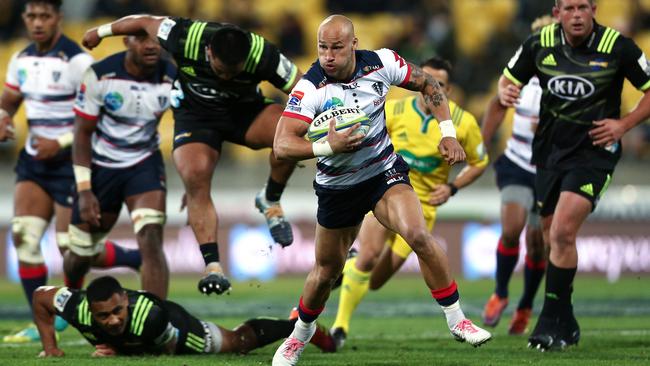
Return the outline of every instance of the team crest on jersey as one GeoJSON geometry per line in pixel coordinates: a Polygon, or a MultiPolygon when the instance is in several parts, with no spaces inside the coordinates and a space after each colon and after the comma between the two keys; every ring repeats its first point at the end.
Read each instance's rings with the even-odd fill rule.
{"type": "Polygon", "coordinates": [[[76,104],[79,106],[83,107],[83,105],[85,101],[85,95],[86,87],[85,83],[82,83],[79,88],[79,92],[77,93],[76,100],[76,104]]]}
{"type": "Polygon", "coordinates": [[[301,103],[301,101],[304,96],[304,92],[295,90],[291,93],[289,97],[288,105],[295,106],[299,106],[301,103]]]}
{"type": "Polygon", "coordinates": [[[73,293],[66,288],[61,288],[56,292],[54,300],[54,305],[56,309],[60,312],[63,312],[66,305],[73,293]]]}
{"type": "Polygon", "coordinates": [[[122,107],[124,102],[123,96],[120,93],[116,92],[110,92],[105,96],[104,100],[104,104],[107,109],[114,112],[122,107]]]}
{"type": "Polygon", "coordinates": [[[164,96],[158,96],[158,100],[160,107],[161,108],[165,108],[167,104],[168,100],[168,97],[164,96]]]}
{"type": "Polygon", "coordinates": [[[338,98],[337,97],[333,97],[326,102],[323,108],[323,110],[328,110],[337,107],[343,107],[344,105],[342,101],[338,98]]]}
{"type": "Polygon", "coordinates": [[[380,82],[376,82],[372,84],[372,87],[373,89],[380,97],[383,96],[383,84],[380,82]]]}
{"type": "Polygon", "coordinates": [[[53,71],[52,74],[52,80],[53,78],[54,82],[58,82],[59,81],[61,76],[61,72],[59,71],[53,71]]]}

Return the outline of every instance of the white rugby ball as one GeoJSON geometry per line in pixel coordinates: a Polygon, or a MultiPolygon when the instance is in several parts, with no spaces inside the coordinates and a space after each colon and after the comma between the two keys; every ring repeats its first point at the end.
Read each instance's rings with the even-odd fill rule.
{"type": "Polygon", "coordinates": [[[307,136],[311,142],[326,141],[329,129],[330,120],[335,120],[336,125],[335,129],[338,131],[346,129],[359,123],[362,125],[353,133],[367,135],[371,122],[365,113],[361,109],[357,108],[338,107],[330,109],[318,115],[311,123],[308,129],[307,136]]]}

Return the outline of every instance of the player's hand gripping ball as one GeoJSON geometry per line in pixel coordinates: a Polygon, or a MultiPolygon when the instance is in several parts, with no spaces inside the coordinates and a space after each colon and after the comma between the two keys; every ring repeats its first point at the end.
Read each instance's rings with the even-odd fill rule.
{"type": "Polygon", "coordinates": [[[317,142],[326,141],[329,129],[330,120],[334,119],[336,123],[335,131],[340,131],[346,129],[360,123],[360,127],[352,134],[360,134],[367,135],[370,128],[371,121],[361,109],[357,108],[338,107],[330,109],[320,114],[313,120],[308,129],[307,136],[311,142],[317,142]]]}

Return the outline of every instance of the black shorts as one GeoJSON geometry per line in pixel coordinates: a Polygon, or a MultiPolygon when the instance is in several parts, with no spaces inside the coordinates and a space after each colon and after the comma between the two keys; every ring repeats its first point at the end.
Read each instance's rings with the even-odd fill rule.
{"type": "Polygon", "coordinates": [[[551,215],[555,211],[561,191],[568,191],[581,195],[592,203],[592,213],[596,206],[599,200],[605,192],[610,183],[613,171],[604,169],[587,167],[579,167],[568,170],[558,170],[544,169],[538,167],[536,177],[536,186],[537,204],[540,209],[539,213],[543,217],[551,215]]]}
{"type": "Polygon", "coordinates": [[[501,155],[494,164],[494,168],[496,173],[496,182],[499,189],[500,190],[509,185],[520,185],[531,188],[534,192],[535,188],[535,174],[524,169],[511,160],[505,155],[501,155]]]}
{"type": "MultiPolygon", "coordinates": [[[[157,151],[139,163],[127,168],[108,168],[93,164],[91,179],[92,190],[99,202],[101,212],[119,213],[124,201],[128,197],[146,192],[159,190],[166,191],[166,179],[163,160],[160,151],[157,151]]],[[[72,216],[72,224],[78,224],[82,223],[80,216],[78,201],[78,197],[75,197],[72,216]]]]}
{"type": "Polygon", "coordinates": [[[221,110],[189,110],[186,106],[178,109],[173,109],[174,119],[174,136],[173,149],[188,143],[198,142],[206,144],[216,150],[221,151],[223,141],[227,141],[241,145],[245,145],[245,135],[255,118],[269,105],[275,103],[272,99],[261,98],[256,101],[245,103],[237,103],[221,110]]]}
{"type": "Polygon", "coordinates": [[[30,181],[35,183],[43,189],[57,204],[67,207],[72,207],[75,184],[70,149],[65,149],[52,159],[46,160],[37,160],[22,149],[15,167],[15,171],[17,175],[16,182],[26,181],[30,181]]]}
{"type": "Polygon", "coordinates": [[[345,189],[330,189],[314,182],[313,186],[318,199],[317,222],[323,227],[330,229],[335,229],[355,226],[360,224],[367,213],[373,210],[375,206],[389,188],[397,184],[410,184],[408,173],[410,168],[398,154],[397,159],[392,168],[365,181],[345,189]]]}

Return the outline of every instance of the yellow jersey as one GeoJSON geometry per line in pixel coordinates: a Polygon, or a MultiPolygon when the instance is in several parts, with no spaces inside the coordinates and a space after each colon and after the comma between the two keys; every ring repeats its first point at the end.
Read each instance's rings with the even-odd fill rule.
{"type": "MultiPolygon", "coordinates": [[[[417,95],[401,99],[387,101],[385,107],[387,128],[396,152],[400,154],[410,166],[409,176],[413,187],[422,203],[427,204],[429,194],[435,186],[447,183],[451,167],[444,160],[438,150],[438,145],[441,139],[441,133],[436,119],[420,110],[417,105],[417,95]]],[[[474,116],[457,105],[454,101],[449,101],[449,105],[453,123],[456,130],[457,139],[465,151],[467,156],[466,160],[469,165],[479,167],[486,166],[489,160],[483,144],[480,128],[474,116]]]]}

